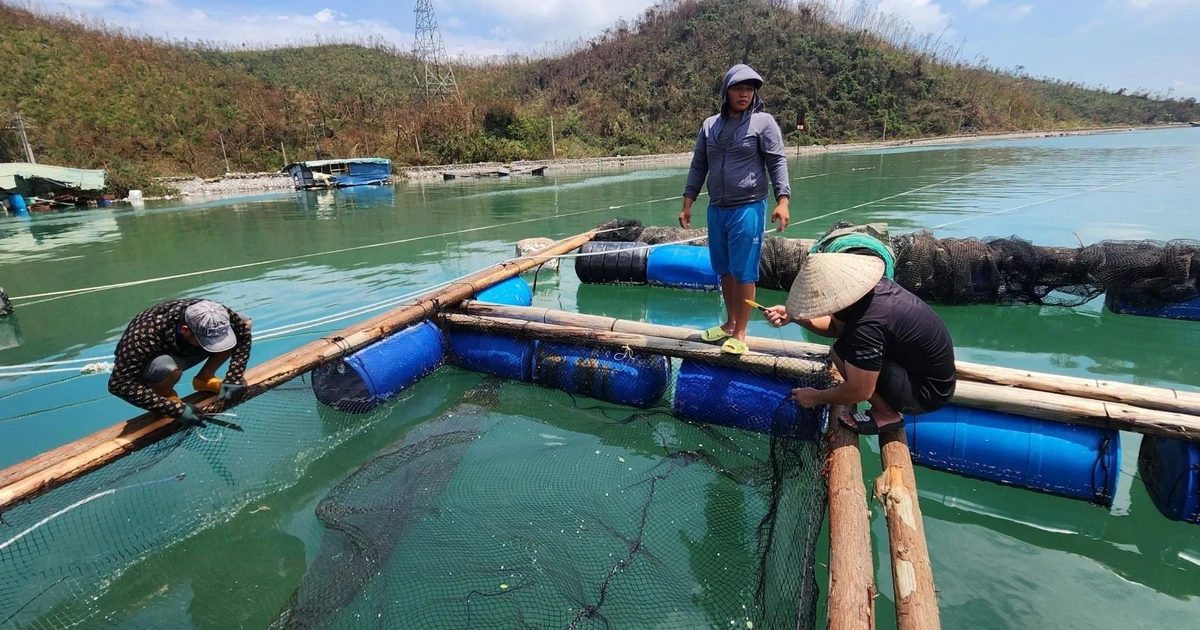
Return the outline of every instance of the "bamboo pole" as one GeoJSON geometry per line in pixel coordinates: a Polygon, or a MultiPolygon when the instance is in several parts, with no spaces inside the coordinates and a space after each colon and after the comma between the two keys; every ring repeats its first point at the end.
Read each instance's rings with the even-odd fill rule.
{"type": "Polygon", "coordinates": [[[911,457],[904,430],[889,430],[879,436],[883,472],[876,482],[875,497],[884,507],[888,530],[898,630],[936,630],[941,627],[931,564],[927,546],[911,457]]]}
{"type": "MultiPolygon", "coordinates": [[[[520,274],[557,256],[577,249],[594,236],[595,230],[560,241],[534,254],[505,261],[417,299],[413,302],[272,359],[248,371],[246,377],[248,388],[240,402],[244,402],[326,362],[351,353],[398,330],[468,298],[479,291],[520,274]]],[[[172,418],[148,413],[107,428],[16,465],[0,472],[0,510],[60,486],[93,470],[177,432],[182,426],[172,418]]],[[[217,409],[216,398],[210,394],[199,393],[186,397],[187,401],[205,409],[217,409]]]]}
{"type": "Polygon", "coordinates": [[[877,593],[874,583],[869,514],[858,437],[840,423],[832,419],[849,411],[847,406],[831,406],[828,454],[826,460],[829,494],[829,538],[830,552],[827,630],[871,630],[875,627],[874,600],[877,593]]]}
{"type": "MultiPolygon", "coordinates": [[[[1019,407],[1021,398],[1028,395],[1043,401],[1058,401],[1057,397],[1043,398],[1042,393],[1088,400],[1109,405],[1109,411],[1093,405],[1088,413],[1097,418],[1112,418],[1114,428],[1200,441],[1200,426],[1192,416],[1200,416],[1200,394],[1175,390],[1047,374],[958,361],[956,365],[960,387],[971,381],[991,386],[990,393],[1009,388],[1013,393],[1002,398],[1019,407]],[[1138,418],[1146,418],[1145,431],[1138,428],[1138,418]]],[[[620,332],[646,334],[675,339],[698,340],[701,331],[622,320],[607,317],[569,313],[540,308],[506,306],[469,301],[465,306],[466,313],[591,327],[620,332]]],[[[827,355],[827,345],[748,336],[747,342],[756,352],[795,357],[827,355]]]]}
{"type": "Polygon", "coordinates": [[[825,372],[825,363],[808,359],[786,358],[756,353],[735,356],[722,352],[719,347],[710,344],[638,334],[612,332],[586,327],[541,323],[522,320],[451,313],[438,315],[437,321],[447,327],[526,338],[583,344],[617,350],[638,349],[657,354],[738,368],[753,372],[788,378],[811,378],[813,374],[825,372]]]}

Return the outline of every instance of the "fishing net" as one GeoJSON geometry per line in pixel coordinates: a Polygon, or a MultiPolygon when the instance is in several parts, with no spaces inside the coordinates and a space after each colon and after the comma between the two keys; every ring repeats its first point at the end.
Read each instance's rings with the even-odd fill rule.
{"type": "MultiPolygon", "coordinates": [[[[504,379],[457,367],[460,330],[447,330],[447,364],[383,404],[353,414],[330,407],[330,391],[315,395],[311,374],[299,377],[232,409],[243,432],[213,425],[188,429],[5,512],[0,527],[0,627],[547,628],[815,628],[818,594],[815,557],[826,501],[819,436],[827,420],[824,409],[806,410],[785,403],[787,387],[828,385],[824,364],[802,357],[773,359],[746,373],[715,360],[683,359],[637,348],[600,348],[586,345],[588,337],[537,341],[521,372],[504,379]],[[716,423],[693,419],[708,392],[725,402],[716,423]],[[750,430],[731,425],[744,416],[760,419],[750,430]]],[[[508,344],[500,331],[476,335],[508,344]]],[[[360,388],[343,383],[347,396],[361,397],[360,388]]]]}
{"type": "MultiPolygon", "coordinates": [[[[1108,240],[1080,247],[1042,247],[1015,236],[1000,238],[937,238],[925,230],[891,236],[889,245],[895,253],[895,281],[926,301],[948,304],[1052,305],[1077,306],[1106,293],[1109,298],[1141,306],[1157,306],[1187,301],[1200,296],[1200,240],[1157,241],[1153,240],[1127,241],[1108,240]]],[[[759,287],[788,291],[812,242],[768,235],[764,238],[759,287]]],[[[613,220],[600,225],[619,229],[606,235],[607,239],[646,242],[646,233],[678,235],[685,231],[691,239],[704,230],[681,230],[674,228],[644,228],[635,220],[613,220]]],[[[840,220],[829,232],[855,226],[840,220]]]]}

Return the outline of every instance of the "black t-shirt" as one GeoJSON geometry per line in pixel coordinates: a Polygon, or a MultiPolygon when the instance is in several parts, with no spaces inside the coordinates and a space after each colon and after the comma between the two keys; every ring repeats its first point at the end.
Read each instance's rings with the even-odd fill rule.
{"type": "Polygon", "coordinates": [[[952,340],[944,324],[926,303],[891,280],[883,277],[873,290],[853,305],[835,314],[835,318],[846,325],[834,344],[834,350],[846,363],[867,371],[881,371],[885,359],[894,362],[908,372],[918,403],[929,410],[946,404],[953,394],[956,374],[952,340]]]}

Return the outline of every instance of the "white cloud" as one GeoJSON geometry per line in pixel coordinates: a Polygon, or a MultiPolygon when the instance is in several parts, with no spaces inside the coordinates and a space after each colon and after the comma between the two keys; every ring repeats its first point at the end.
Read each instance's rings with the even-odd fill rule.
{"type": "Polygon", "coordinates": [[[1151,10],[1180,7],[1200,7],[1200,0],[1129,0],[1129,4],[1135,9],[1140,10],[1151,10]]]}
{"type": "MultiPolygon", "coordinates": [[[[592,36],[612,26],[620,19],[632,20],[653,4],[655,0],[535,0],[531,1],[493,0],[457,0],[453,3],[447,2],[449,15],[463,14],[474,17],[491,16],[490,23],[507,26],[513,38],[521,43],[526,50],[531,50],[546,42],[569,40],[592,36]]],[[[440,8],[437,15],[443,15],[440,8]]]]}
{"type": "Polygon", "coordinates": [[[880,0],[879,9],[884,12],[895,15],[911,24],[917,32],[941,32],[949,26],[952,17],[942,9],[941,5],[931,0],[880,0]]]}
{"type": "Polygon", "coordinates": [[[990,0],[962,0],[962,2],[966,7],[970,11],[974,11],[983,7],[987,5],[990,0]]]}
{"type": "Polygon", "coordinates": [[[1018,5],[1014,5],[1009,12],[1009,18],[1013,21],[1018,21],[1029,15],[1033,11],[1033,6],[1029,4],[1022,4],[1018,5]]]}
{"type": "Polygon", "coordinates": [[[340,13],[329,8],[325,8],[312,16],[317,22],[324,23],[329,23],[340,17],[344,17],[344,14],[340,13]]]}

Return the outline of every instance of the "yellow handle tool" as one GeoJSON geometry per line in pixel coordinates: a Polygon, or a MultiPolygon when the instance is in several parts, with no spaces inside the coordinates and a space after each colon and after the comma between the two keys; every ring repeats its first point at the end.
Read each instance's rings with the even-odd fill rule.
{"type": "Polygon", "coordinates": [[[767,308],[763,306],[752,300],[746,299],[745,302],[749,305],[765,313],[767,312],[767,308]]]}

